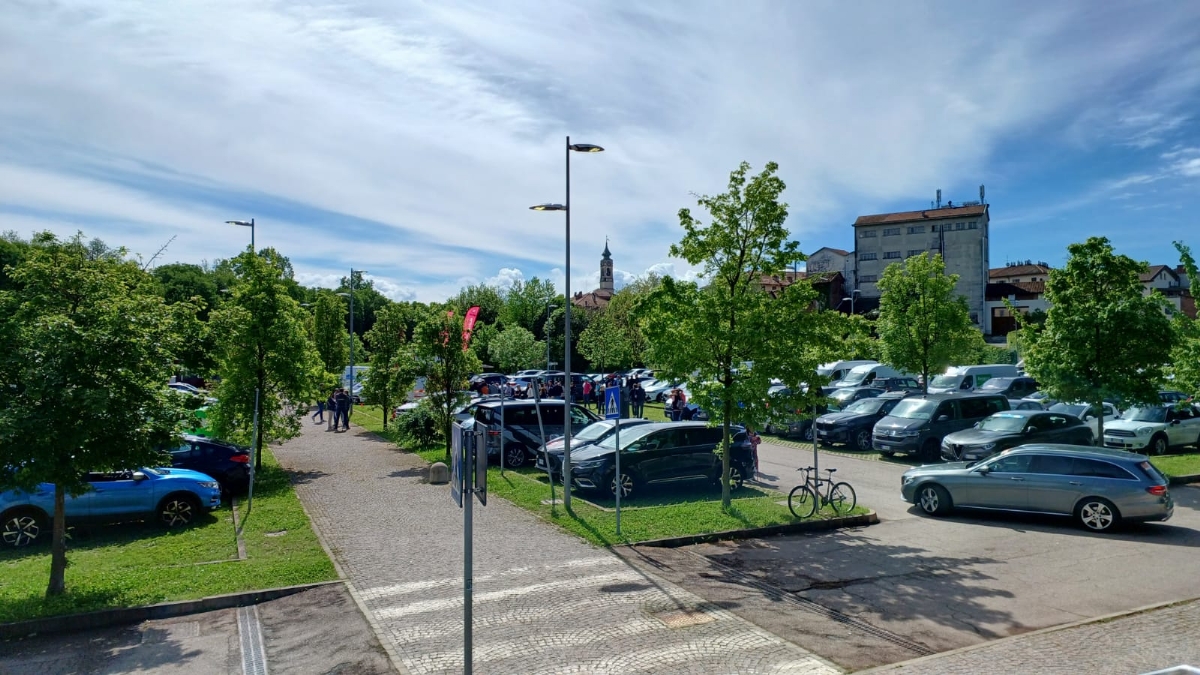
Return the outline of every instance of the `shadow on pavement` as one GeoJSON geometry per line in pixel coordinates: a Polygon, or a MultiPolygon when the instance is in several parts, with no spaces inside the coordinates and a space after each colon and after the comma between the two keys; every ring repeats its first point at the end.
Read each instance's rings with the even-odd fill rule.
{"type": "MultiPolygon", "coordinates": [[[[966,524],[1005,529],[1016,532],[1040,532],[1106,540],[1114,540],[1181,547],[1200,547],[1200,533],[1190,528],[1160,522],[1146,523],[1131,522],[1120,524],[1109,533],[1099,533],[1086,530],[1072,517],[1034,514],[957,510],[942,519],[966,524]]],[[[907,511],[918,517],[929,518],[917,506],[911,506],[907,511]]],[[[1181,507],[1177,502],[1176,509],[1181,507]]]]}

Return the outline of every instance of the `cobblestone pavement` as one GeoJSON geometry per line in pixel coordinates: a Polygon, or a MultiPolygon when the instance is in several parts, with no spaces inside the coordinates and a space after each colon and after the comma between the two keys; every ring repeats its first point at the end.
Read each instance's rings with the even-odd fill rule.
{"type": "MultiPolygon", "coordinates": [[[[644,571],[629,566],[609,551],[592,546],[497,498],[486,507],[475,506],[474,569],[474,669],[480,673],[837,673],[838,668],[718,606],[644,571]]],[[[382,639],[389,640],[405,667],[415,674],[462,672],[462,513],[450,499],[448,487],[423,484],[424,462],[355,426],[345,433],[326,433],[324,425],[306,425],[303,435],[274,450],[282,465],[293,472],[298,492],[316,526],[373,618],[382,639]]]]}
{"type": "Polygon", "coordinates": [[[1044,674],[1048,675],[1086,673],[1090,675],[1125,675],[1163,670],[1181,665],[1200,665],[1200,601],[1192,601],[1109,620],[1103,620],[995,641],[984,645],[862,672],[871,673],[919,673],[923,675],[976,675],[980,673],[1003,673],[1007,675],[1044,674]]]}

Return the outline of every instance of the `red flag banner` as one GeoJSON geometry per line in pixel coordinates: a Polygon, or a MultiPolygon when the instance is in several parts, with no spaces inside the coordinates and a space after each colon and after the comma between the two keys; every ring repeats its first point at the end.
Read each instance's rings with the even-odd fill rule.
{"type": "Polygon", "coordinates": [[[468,351],[469,347],[469,341],[480,310],[480,306],[472,306],[466,313],[463,324],[463,331],[462,335],[464,352],[468,351]]]}

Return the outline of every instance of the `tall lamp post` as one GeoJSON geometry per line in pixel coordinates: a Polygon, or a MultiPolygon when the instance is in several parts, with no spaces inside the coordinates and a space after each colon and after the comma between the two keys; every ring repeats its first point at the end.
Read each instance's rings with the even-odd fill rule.
{"type": "Polygon", "coordinates": [[[354,288],[355,272],[366,273],[366,270],[355,270],[351,267],[349,281],[349,286],[350,292],[346,293],[338,293],[339,296],[349,298],[350,317],[349,318],[349,348],[350,370],[349,374],[350,382],[349,386],[350,390],[349,394],[353,402],[354,394],[354,386],[357,379],[355,369],[354,342],[354,299],[353,292],[354,288]]]}
{"type": "Polygon", "coordinates": [[[853,289],[850,297],[846,297],[842,299],[842,302],[850,301],[851,305],[851,315],[855,315],[855,300],[858,294],[861,294],[859,289],[853,289]]]}
{"type": "Polygon", "coordinates": [[[240,220],[230,220],[225,223],[240,226],[249,227],[251,231],[251,248],[252,252],[256,252],[254,234],[255,222],[253,218],[248,221],[240,220]]]}
{"type": "Polygon", "coordinates": [[[552,310],[557,309],[557,305],[547,305],[546,316],[546,325],[545,334],[547,354],[547,371],[551,370],[551,363],[550,359],[551,357],[550,344],[549,321],[549,317],[552,310]]]}
{"type": "Polygon", "coordinates": [[[564,509],[571,511],[571,444],[572,430],[570,421],[571,417],[572,388],[571,367],[571,333],[570,246],[570,152],[597,153],[605,150],[601,146],[590,144],[572,144],[568,135],[565,144],[565,204],[548,203],[529,207],[533,210],[542,211],[563,211],[565,215],[565,308],[564,400],[564,461],[563,465],[564,487],[564,509]]]}

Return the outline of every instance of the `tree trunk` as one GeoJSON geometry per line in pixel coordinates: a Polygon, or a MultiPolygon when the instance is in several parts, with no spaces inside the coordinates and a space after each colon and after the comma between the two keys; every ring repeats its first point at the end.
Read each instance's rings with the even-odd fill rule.
{"type": "Polygon", "coordinates": [[[255,438],[255,471],[261,471],[262,465],[263,428],[264,424],[263,415],[261,414],[262,402],[262,397],[265,390],[265,372],[260,368],[257,379],[258,389],[256,396],[256,404],[254,412],[255,422],[254,428],[255,438]]]}
{"type": "Polygon", "coordinates": [[[1093,404],[1096,408],[1098,414],[1097,417],[1097,434],[1094,442],[1103,447],[1104,417],[1104,413],[1103,400],[1101,399],[1093,404]]]}
{"type": "Polygon", "coordinates": [[[730,449],[730,442],[732,406],[727,387],[723,403],[724,410],[722,448],[722,478],[721,483],[722,505],[724,509],[728,509],[731,505],[730,482],[730,470],[731,466],[730,449]]]}
{"type": "Polygon", "coordinates": [[[63,594],[65,590],[65,571],[67,564],[65,538],[65,491],[62,486],[55,484],[55,505],[53,518],[52,539],[52,553],[50,578],[46,593],[47,597],[55,596],[63,594]]]}

